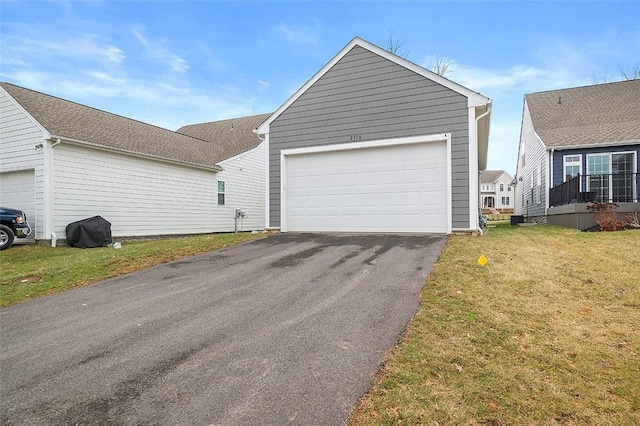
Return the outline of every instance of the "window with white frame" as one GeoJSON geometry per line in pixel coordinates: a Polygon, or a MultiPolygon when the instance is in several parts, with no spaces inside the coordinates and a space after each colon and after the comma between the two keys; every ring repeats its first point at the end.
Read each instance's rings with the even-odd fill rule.
{"type": "Polygon", "coordinates": [[[503,196],[502,198],[501,196],[502,205],[505,206],[509,206],[510,204],[510,197],[508,196],[503,196]]]}
{"type": "Polygon", "coordinates": [[[223,181],[219,181],[217,182],[218,186],[218,205],[225,205],[225,197],[226,193],[225,189],[225,182],[223,181]]]}
{"type": "Polygon", "coordinates": [[[504,190],[504,184],[502,183],[500,183],[500,192],[503,192],[504,190]]]}
{"type": "Polygon", "coordinates": [[[563,181],[568,181],[582,173],[581,159],[581,155],[564,155],[563,158],[563,171],[564,169],[563,177],[564,175],[563,181]]]}
{"type": "Polygon", "coordinates": [[[595,193],[598,200],[605,202],[627,202],[633,200],[635,191],[634,190],[635,182],[633,177],[633,173],[636,169],[636,165],[635,152],[620,152],[615,153],[587,154],[587,160],[588,190],[595,193]]]}

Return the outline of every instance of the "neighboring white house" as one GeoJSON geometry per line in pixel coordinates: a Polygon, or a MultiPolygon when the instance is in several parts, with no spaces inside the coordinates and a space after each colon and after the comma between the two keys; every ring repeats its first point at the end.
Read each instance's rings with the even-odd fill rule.
{"type": "Polygon", "coordinates": [[[454,231],[475,231],[479,229],[480,195],[478,185],[480,171],[486,169],[491,100],[484,96],[356,37],[321,69],[256,130],[268,143],[268,226],[285,231],[408,232],[450,233],[454,231]]]}
{"type": "Polygon", "coordinates": [[[481,202],[482,208],[490,210],[502,212],[512,210],[514,206],[514,193],[512,185],[513,178],[509,174],[502,170],[487,170],[481,173],[480,187],[481,193],[481,202]]]}
{"type": "Polygon", "coordinates": [[[99,214],[111,223],[113,236],[141,236],[221,232],[264,229],[265,144],[251,130],[260,123],[260,116],[242,119],[252,121],[240,147],[233,145],[239,129],[219,133],[219,141],[206,141],[7,83],[0,83],[0,205],[25,210],[38,240],[49,240],[53,234],[64,239],[66,224],[99,214]],[[237,208],[244,213],[236,221],[237,208]]]}

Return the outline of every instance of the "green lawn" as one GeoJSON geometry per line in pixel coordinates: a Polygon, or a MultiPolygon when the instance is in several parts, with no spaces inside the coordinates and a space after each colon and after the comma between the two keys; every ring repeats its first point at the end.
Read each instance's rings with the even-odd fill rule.
{"type": "Polygon", "coordinates": [[[31,298],[62,291],[75,287],[92,283],[108,278],[136,271],[155,265],[185,257],[203,253],[262,237],[264,234],[238,233],[236,234],[219,234],[138,242],[122,242],[122,249],[106,248],[81,249],[68,247],[52,247],[41,245],[16,245],[0,253],[0,306],[5,306],[31,298]]]}
{"type": "Polygon", "coordinates": [[[467,425],[640,425],[640,231],[589,233],[548,226],[516,227],[500,224],[483,237],[452,236],[422,293],[422,308],[411,323],[403,340],[390,354],[370,394],[364,398],[351,416],[350,425],[388,424],[467,425]],[[483,253],[489,261],[486,267],[478,266],[477,259],[483,253]]]}

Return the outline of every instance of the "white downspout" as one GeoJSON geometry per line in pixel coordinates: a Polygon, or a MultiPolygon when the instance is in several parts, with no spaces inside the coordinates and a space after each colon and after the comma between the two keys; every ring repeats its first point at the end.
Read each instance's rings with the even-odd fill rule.
{"type": "MultiPolygon", "coordinates": [[[[482,197],[480,193],[480,186],[479,169],[478,171],[478,176],[476,192],[479,196],[479,202],[477,206],[478,222],[478,226],[480,234],[484,236],[484,231],[480,225],[480,218],[482,210],[482,206],[480,201],[482,197]]],[[[488,115],[492,110],[490,101],[487,105],[487,110],[480,115],[476,117],[475,121],[476,145],[478,144],[478,124],[480,119],[488,115]]]]}
{"type": "MultiPolygon", "coordinates": [[[[49,146],[45,153],[46,157],[45,161],[48,165],[46,174],[45,175],[45,184],[48,188],[49,196],[46,204],[47,214],[47,229],[50,233],[51,241],[51,247],[57,247],[57,236],[53,229],[53,159],[53,148],[62,142],[59,138],[49,146]]],[[[45,144],[46,146],[50,144],[45,144]]]]}

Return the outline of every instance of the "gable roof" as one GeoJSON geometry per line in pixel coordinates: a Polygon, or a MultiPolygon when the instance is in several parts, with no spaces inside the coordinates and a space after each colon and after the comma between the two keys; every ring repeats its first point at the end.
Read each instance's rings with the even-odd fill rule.
{"type": "Polygon", "coordinates": [[[502,175],[506,174],[506,172],[502,170],[486,170],[481,172],[481,183],[485,184],[489,183],[493,183],[497,181],[502,175]]]}
{"type": "MultiPolygon", "coordinates": [[[[359,46],[391,61],[431,80],[460,94],[468,98],[468,107],[481,107],[486,106],[491,103],[490,99],[461,85],[413,63],[403,58],[370,43],[362,39],[356,37],[350,42],[281,106],[264,122],[257,129],[258,134],[264,134],[269,133],[269,125],[300,97],[304,93],[336,64],[341,59],[351,51],[355,46],[359,46]]],[[[487,132],[486,139],[488,139],[488,127],[487,132]]]]}
{"type": "Polygon", "coordinates": [[[627,143],[640,143],[640,79],[634,80],[533,93],[524,95],[535,131],[547,147],[576,147],[612,145],[627,143]]]}
{"type": "Polygon", "coordinates": [[[221,148],[208,142],[135,120],[11,84],[2,82],[0,86],[50,134],[52,138],[87,145],[158,159],[220,171],[222,168],[216,165],[217,159],[223,156],[221,148]]]}
{"type": "Polygon", "coordinates": [[[183,126],[176,132],[207,141],[216,145],[220,148],[220,154],[216,161],[221,161],[240,154],[256,147],[263,141],[254,130],[271,115],[271,113],[258,115],[183,126]]]}

